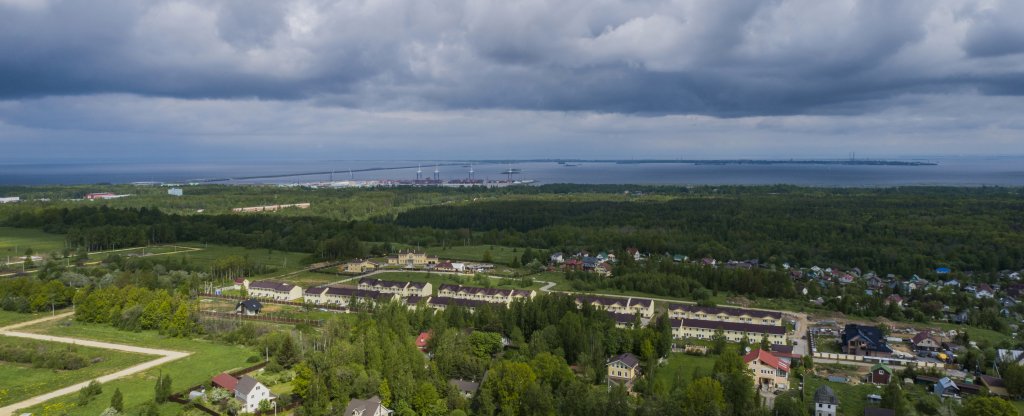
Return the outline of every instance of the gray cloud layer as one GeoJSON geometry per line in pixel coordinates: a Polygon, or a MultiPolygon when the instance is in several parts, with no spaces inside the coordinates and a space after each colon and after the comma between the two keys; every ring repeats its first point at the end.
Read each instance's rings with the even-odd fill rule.
{"type": "Polygon", "coordinates": [[[21,154],[44,158],[98,153],[121,154],[224,154],[353,157],[538,157],[658,157],[683,154],[698,156],[844,155],[849,151],[878,155],[1024,152],[1020,137],[1024,91],[1024,2],[1012,0],[760,0],[369,0],[221,1],[0,0],[0,142],[21,154]]]}
{"type": "Polygon", "coordinates": [[[10,99],[56,95],[119,93],[186,98],[312,99],[325,104],[361,108],[476,109],[487,108],[663,114],[695,113],[722,116],[813,113],[859,113],[878,99],[904,94],[971,90],[993,95],[1020,95],[1024,46],[1024,2],[874,0],[825,2],[810,0],[739,1],[572,0],[466,1],[383,0],[379,1],[157,1],[153,2],[0,0],[0,96],[10,99]]]}

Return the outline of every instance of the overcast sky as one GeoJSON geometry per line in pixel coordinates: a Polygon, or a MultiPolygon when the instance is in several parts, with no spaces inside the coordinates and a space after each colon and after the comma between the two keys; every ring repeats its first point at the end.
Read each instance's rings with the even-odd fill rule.
{"type": "Polygon", "coordinates": [[[744,0],[473,0],[215,1],[0,0],[0,161],[55,160],[370,159],[736,157],[876,157],[1024,154],[1024,0],[945,0],[898,1],[744,0]]]}

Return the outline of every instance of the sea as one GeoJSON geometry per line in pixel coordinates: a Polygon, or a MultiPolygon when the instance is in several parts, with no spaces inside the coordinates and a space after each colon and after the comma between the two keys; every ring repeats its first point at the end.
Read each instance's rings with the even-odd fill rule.
{"type": "Polygon", "coordinates": [[[476,179],[502,180],[508,178],[507,170],[514,170],[513,179],[531,181],[535,184],[569,183],[586,184],[719,185],[764,185],[783,184],[824,187],[966,186],[1024,186],[1024,157],[955,158],[913,159],[937,164],[921,166],[810,164],[708,164],[682,163],[618,163],[606,161],[574,161],[559,163],[553,161],[501,162],[438,162],[399,160],[313,160],[159,163],[142,163],[118,161],[51,163],[0,163],[0,185],[33,185],[127,183],[142,182],[175,183],[204,182],[226,184],[295,184],[336,180],[392,180],[415,179],[419,170],[423,178],[432,178],[436,169],[441,179],[466,179],[471,168],[476,179]]]}

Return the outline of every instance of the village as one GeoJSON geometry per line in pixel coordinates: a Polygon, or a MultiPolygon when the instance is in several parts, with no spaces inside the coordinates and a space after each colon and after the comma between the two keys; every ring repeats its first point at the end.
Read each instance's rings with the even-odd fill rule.
{"type": "MultiPolygon", "coordinates": [[[[466,276],[485,275],[495,267],[488,263],[441,259],[421,251],[405,250],[380,259],[356,259],[333,266],[343,278],[336,283],[304,287],[282,281],[235,279],[235,285],[223,290],[241,297],[232,311],[244,319],[260,317],[265,304],[343,313],[363,309],[370,305],[395,302],[412,310],[428,308],[440,311],[456,306],[471,312],[485,305],[507,307],[518,301],[535,298],[540,293],[570,296],[578,307],[605,311],[619,328],[644,328],[660,317],[669,319],[673,340],[672,349],[676,354],[705,355],[716,341],[742,346],[743,360],[762,400],[768,402],[788,391],[809,389],[802,377],[818,377],[813,392],[815,415],[849,414],[838,409],[854,406],[866,415],[892,415],[894,411],[878,407],[881,388],[894,380],[919,389],[943,401],[984,394],[1011,398],[997,370],[1004,363],[1024,364],[1024,351],[999,348],[993,375],[956,360],[978,345],[968,339],[958,330],[909,325],[891,326],[847,319],[814,319],[815,313],[735,306],[701,304],[654,297],[611,295],[552,290],[554,283],[539,281],[544,286],[536,289],[502,288],[431,282],[445,275],[466,276]],[[791,375],[794,368],[803,367],[800,379],[791,375]],[[423,279],[408,279],[409,273],[421,273],[423,279]],[[859,397],[847,391],[868,392],[859,397]],[[876,386],[867,390],[859,386],[876,386]]],[[[852,270],[812,267],[801,269],[784,266],[792,278],[825,288],[834,285],[863,285],[868,296],[885,294],[884,305],[903,309],[905,299],[894,292],[910,294],[936,290],[959,290],[979,299],[995,299],[1012,307],[1024,290],[1019,272],[1004,272],[1006,284],[960,285],[955,278],[931,281],[915,275],[905,279],[852,270]]],[[[613,278],[615,253],[550,254],[547,266],[551,271],[578,270],[613,278]]],[[[630,352],[607,359],[607,381],[631,388],[644,372],[643,360],[630,352]]],[[[692,261],[684,256],[672,255],[674,262],[690,262],[706,267],[739,268],[766,267],[757,261],[718,261],[707,257],[692,261]]],[[[377,396],[353,401],[344,414],[389,414],[377,396]]],[[[254,396],[246,392],[270,390],[238,381],[245,391],[236,397],[264,400],[271,396],[254,396]]],[[[452,380],[469,397],[479,387],[480,381],[452,380]]],[[[951,324],[965,323],[966,312],[942,308],[951,324]]],[[[428,342],[432,334],[424,331],[416,339],[416,345],[429,358],[428,342]]],[[[223,375],[213,382],[229,390],[237,382],[223,375]]],[[[648,255],[631,248],[623,254],[642,262],[648,255]]],[[[820,296],[807,300],[812,305],[821,305],[825,300],[820,296]]],[[[936,276],[949,276],[949,269],[936,269],[936,276]]],[[[658,365],[666,364],[669,357],[662,357],[658,365]]],[[[505,338],[502,345],[509,347],[511,341],[505,338]]]]}

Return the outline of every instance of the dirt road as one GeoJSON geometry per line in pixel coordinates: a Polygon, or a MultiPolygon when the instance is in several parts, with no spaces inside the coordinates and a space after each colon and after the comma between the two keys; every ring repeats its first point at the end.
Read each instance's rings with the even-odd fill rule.
{"type": "Polygon", "coordinates": [[[0,328],[0,336],[6,336],[72,344],[135,353],[158,356],[159,358],[90,380],[43,394],[0,408],[0,416],[13,415],[17,410],[36,405],[57,397],[77,392],[94,380],[101,383],[107,382],[131,375],[187,356],[192,353],[176,351],[157,349],[81,339],[45,335],[13,331],[17,329],[48,321],[70,317],[74,312],[69,312],[53,316],[20,323],[0,328]]]}

